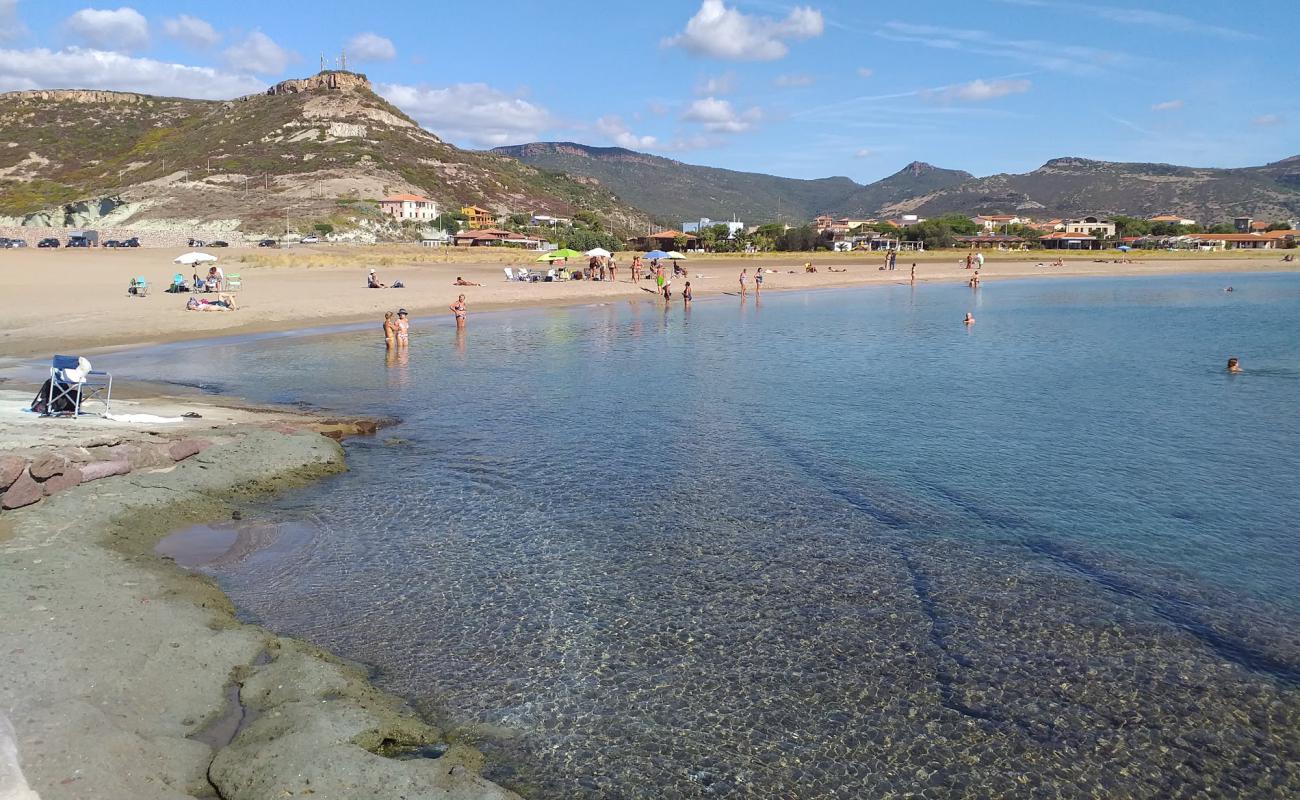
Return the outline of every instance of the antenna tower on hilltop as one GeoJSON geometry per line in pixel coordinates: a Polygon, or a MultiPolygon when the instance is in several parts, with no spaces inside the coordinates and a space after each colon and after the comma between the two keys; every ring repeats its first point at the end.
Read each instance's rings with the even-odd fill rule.
{"type": "Polygon", "coordinates": [[[338,60],[338,69],[341,71],[347,71],[347,64],[346,51],[341,48],[338,60]]]}

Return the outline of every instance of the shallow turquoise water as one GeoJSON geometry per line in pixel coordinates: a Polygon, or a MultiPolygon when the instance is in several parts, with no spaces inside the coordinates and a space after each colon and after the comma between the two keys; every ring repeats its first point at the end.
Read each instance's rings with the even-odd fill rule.
{"type": "Polygon", "coordinates": [[[926,790],[925,796],[1290,796],[1300,792],[1300,412],[1300,275],[1283,274],[987,283],[978,293],[960,286],[899,286],[698,302],[692,310],[647,303],[473,316],[463,337],[444,320],[417,320],[408,359],[390,359],[371,333],[211,346],[171,361],[170,377],[252,397],[402,418],[377,438],[348,443],[350,472],[260,508],[264,518],[315,521],[317,531],[287,556],[224,566],[217,575],[249,617],[375,666],[382,683],[482,735],[491,775],[536,797],[853,797],[926,790]],[[1241,356],[1247,374],[1225,374],[1227,356],[1241,356]]]}

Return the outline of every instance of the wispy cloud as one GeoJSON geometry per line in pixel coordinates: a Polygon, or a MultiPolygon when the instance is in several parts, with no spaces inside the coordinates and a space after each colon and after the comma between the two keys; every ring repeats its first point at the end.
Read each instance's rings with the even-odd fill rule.
{"type": "Polygon", "coordinates": [[[1123,53],[1090,47],[1027,39],[1010,39],[998,34],[977,29],[955,28],[890,21],[874,31],[874,35],[888,40],[921,45],[932,48],[1014,59],[1042,69],[1078,75],[1094,75],[1108,68],[1134,63],[1133,57],[1123,53]]]}
{"type": "Polygon", "coordinates": [[[1106,118],[1122,126],[1130,129],[1145,136],[1156,138],[1158,134],[1131,121],[1111,114],[1105,114],[1106,118]]]}
{"type": "Polygon", "coordinates": [[[1284,122],[1284,118],[1279,115],[1270,113],[1258,116],[1252,119],[1252,124],[1261,127],[1269,127],[1279,125],[1284,122]]]}
{"type": "Polygon", "coordinates": [[[815,81],[812,76],[805,74],[783,74],[774,79],[774,85],[783,88],[796,88],[812,86],[815,81]]]}
{"type": "Polygon", "coordinates": [[[1181,99],[1173,99],[1162,102],[1159,102],[1151,106],[1151,110],[1156,111],[1168,111],[1181,109],[1184,105],[1184,101],[1181,99]]]}
{"type": "Polygon", "coordinates": [[[927,94],[930,98],[943,102],[981,102],[1013,94],[1028,92],[1032,83],[1026,79],[1011,79],[987,81],[979,79],[970,82],[951,86],[927,94]]]}
{"type": "Polygon", "coordinates": [[[860,159],[867,158],[874,155],[874,151],[868,148],[859,148],[854,154],[854,158],[860,159]]]}
{"type": "Polygon", "coordinates": [[[730,94],[736,90],[737,84],[737,76],[732,71],[721,74],[707,77],[698,82],[694,89],[697,95],[723,95],[730,94]]]}
{"type": "Polygon", "coordinates": [[[998,0],[1004,4],[1049,9],[1076,15],[1092,16],[1118,23],[1145,27],[1154,31],[1197,34],[1232,40],[1256,40],[1264,38],[1255,34],[1231,28],[1217,22],[1204,22],[1181,15],[1146,9],[1044,0],[998,0]]]}
{"type": "Polygon", "coordinates": [[[874,70],[867,67],[860,67],[855,71],[859,78],[868,79],[874,75],[874,70]]]}

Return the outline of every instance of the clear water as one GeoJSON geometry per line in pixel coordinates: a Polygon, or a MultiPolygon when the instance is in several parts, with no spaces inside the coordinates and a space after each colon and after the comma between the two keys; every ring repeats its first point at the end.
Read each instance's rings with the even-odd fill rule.
{"type": "Polygon", "coordinates": [[[1300,795],[1300,275],[992,282],[977,292],[958,286],[889,287],[698,302],[691,311],[649,303],[473,316],[463,337],[444,320],[417,320],[408,358],[387,359],[377,332],[214,346],[171,362],[170,377],[262,399],[401,417],[401,425],[347,445],[351,472],[274,501],[261,516],[316,526],[282,557],[222,565],[217,575],[249,617],[372,665],[381,683],[458,725],[489,754],[489,775],[535,798],[991,796],[1279,797],[1300,795]],[[1227,356],[1241,356],[1246,374],[1225,374],[1227,356]]]}

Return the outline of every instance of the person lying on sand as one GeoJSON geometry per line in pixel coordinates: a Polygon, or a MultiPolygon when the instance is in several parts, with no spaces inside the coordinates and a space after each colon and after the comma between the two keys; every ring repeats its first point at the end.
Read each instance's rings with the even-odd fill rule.
{"type": "Polygon", "coordinates": [[[834,273],[844,273],[848,271],[847,268],[841,268],[837,269],[833,267],[828,267],[828,271],[834,273]]]}
{"type": "Polygon", "coordinates": [[[235,300],[233,295],[219,295],[219,299],[214,301],[201,298],[192,297],[187,301],[186,310],[195,311],[227,311],[236,310],[235,300]]]}
{"type": "Polygon", "coordinates": [[[458,276],[455,281],[453,285],[460,286],[481,286],[481,284],[467,281],[462,277],[458,276]]]}

